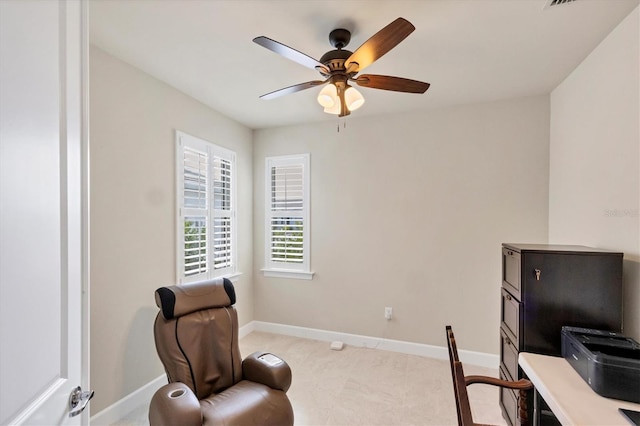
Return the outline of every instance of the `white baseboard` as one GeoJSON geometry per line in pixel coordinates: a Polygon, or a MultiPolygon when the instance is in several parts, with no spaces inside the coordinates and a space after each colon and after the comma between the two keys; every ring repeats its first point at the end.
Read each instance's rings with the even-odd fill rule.
{"type": "MultiPolygon", "coordinates": [[[[374,337],[338,332],[265,322],[254,321],[246,326],[253,325],[251,330],[330,342],[335,341],[341,341],[349,345],[409,354],[440,359],[448,359],[448,351],[446,347],[435,346],[431,345],[374,337]]],[[[465,363],[489,368],[498,369],[499,363],[499,355],[463,350],[459,350],[459,358],[465,363]]]]}
{"type": "Polygon", "coordinates": [[[159,388],[168,383],[166,375],[164,374],[139,388],[113,404],[90,417],[90,424],[93,426],[107,426],[117,422],[134,410],[145,404],[149,404],[153,395],[159,388]]]}
{"type": "MultiPolygon", "coordinates": [[[[448,353],[447,348],[438,346],[381,338],[339,332],[288,325],[258,321],[252,321],[239,328],[239,338],[241,339],[252,332],[257,331],[330,342],[335,341],[341,341],[348,345],[390,351],[440,359],[448,359],[448,353]]],[[[149,403],[154,393],[167,382],[167,377],[163,374],[90,418],[90,425],[100,426],[113,424],[138,407],[149,403]]],[[[465,363],[485,367],[497,369],[499,364],[499,359],[498,355],[463,350],[459,350],[459,358],[465,363]]]]}
{"type": "Polygon", "coordinates": [[[255,330],[255,321],[252,321],[239,328],[239,339],[241,339],[255,330]]]}

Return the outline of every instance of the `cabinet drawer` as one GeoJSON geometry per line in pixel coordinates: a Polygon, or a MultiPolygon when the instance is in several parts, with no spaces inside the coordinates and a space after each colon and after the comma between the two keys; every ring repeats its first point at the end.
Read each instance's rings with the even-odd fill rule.
{"type": "Polygon", "coordinates": [[[519,351],[520,345],[520,302],[502,287],[501,292],[501,329],[505,331],[508,337],[510,337],[512,342],[519,351]]]}
{"type": "Polygon", "coordinates": [[[503,286],[509,289],[514,296],[519,300],[521,300],[521,258],[520,253],[504,247],[502,249],[502,276],[503,286]]]}
{"type": "MultiPolygon", "coordinates": [[[[516,392],[513,390],[501,387],[499,390],[499,399],[500,405],[502,409],[503,415],[508,424],[513,425],[517,425],[518,413],[518,398],[516,392]]],[[[510,380],[506,373],[500,367],[499,378],[505,380],[510,380]]]]}
{"type": "Polygon", "coordinates": [[[518,349],[503,330],[500,330],[501,338],[501,343],[500,362],[501,366],[510,377],[507,378],[510,380],[518,380],[519,376],[518,375],[518,349]]]}

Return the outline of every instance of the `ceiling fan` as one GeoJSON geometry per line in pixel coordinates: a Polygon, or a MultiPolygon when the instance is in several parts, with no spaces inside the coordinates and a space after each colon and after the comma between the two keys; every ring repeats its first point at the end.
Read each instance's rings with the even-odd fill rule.
{"type": "Polygon", "coordinates": [[[370,38],[353,52],[344,49],[350,41],[351,33],[345,29],[334,29],[329,36],[330,43],[335,49],[327,52],[318,60],[262,35],[253,39],[255,43],[304,66],[318,71],[326,79],[309,81],[284,88],[260,96],[261,99],[271,99],[326,84],[318,96],[318,101],[324,108],[325,112],[343,117],[364,104],[364,98],[350,83],[363,87],[409,93],[424,93],[430,87],[429,83],[398,77],[381,75],[367,74],[356,75],[391,50],[415,30],[414,26],[404,18],[397,18],[370,38]]]}

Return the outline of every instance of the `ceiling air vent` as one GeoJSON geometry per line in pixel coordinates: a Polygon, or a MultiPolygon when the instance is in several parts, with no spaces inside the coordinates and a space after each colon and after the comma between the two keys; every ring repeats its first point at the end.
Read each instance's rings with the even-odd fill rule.
{"type": "Polygon", "coordinates": [[[546,2],[544,8],[545,9],[555,6],[557,6],[570,3],[575,1],[577,0],[546,0],[546,2]]]}

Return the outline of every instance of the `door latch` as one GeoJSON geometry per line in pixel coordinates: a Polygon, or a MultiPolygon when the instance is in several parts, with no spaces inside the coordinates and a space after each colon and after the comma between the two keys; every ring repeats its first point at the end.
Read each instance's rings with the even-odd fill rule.
{"type": "Polygon", "coordinates": [[[74,417],[82,413],[86,407],[88,403],[94,395],[94,391],[82,391],[82,387],[78,386],[70,393],[69,404],[69,417],[74,417]],[[79,404],[81,406],[78,408],[79,404]]]}
{"type": "Polygon", "coordinates": [[[537,282],[538,281],[540,281],[541,271],[540,269],[534,269],[535,274],[537,282]]]}

